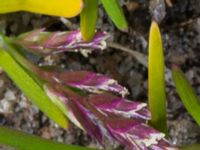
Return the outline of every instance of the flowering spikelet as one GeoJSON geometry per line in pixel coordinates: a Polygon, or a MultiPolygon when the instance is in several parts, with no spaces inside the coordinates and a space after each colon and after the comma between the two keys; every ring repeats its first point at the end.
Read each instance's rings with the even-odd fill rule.
{"type": "Polygon", "coordinates": [[[72,31],[66,32],[47,32],[43,31],[46,29],[37,29],[37,30],[22,34],[16,38],[12,40],[17,44],[34,53],[42,55],[56,53],[65,52],[63,51],[72,52],[76,52],[80,51],[85,53],[89,53],[93,50],[99,49],[102,50],[106,48],[106,44],[105,40],[108,38],[108,34],[105,32],[97,32],[95,35],[93,40],[89,42],[85,42],[83,39],[79,30],[72,31]]]}
{"type": "Polygon", "coordinates": [[[61,85],[62,81],[59,83],[53,83],[52,86],[47,86],[46,90],[49,95],[57,95],[66,107],[68,111],[68,116],[71,121],[84,130],[92,137],[105,147],[107,145],[106,142],[113,143],[118,142],[123,145],[130,150],[166,150],[170,148],[174,149],[164,137],[165,135],[154,129],[146,124],[146,121],[150,119],[150,114],[147,108],[145,103],[133,102],[106,92],[98,94],[89,94],[83,95],[68,88],[67,89],[67,84],[61,85]]]}
{"type": "Polygon", "coordinates": [[[93,73],[85,71],[71,72],[65,72],[67,71],[59,72],[47,72],[41,71],[39,76],[43,78],[49,83],[44,87],[49,96],[55,95],[58,97],[58,101],[61,101],[68,111],[67,115],[69,119],[73,122],[79,127],[84,130],[92,137],[98,141],[102,146],[107,146],[106,142],[113,143],[118,142],[123,145],[130,150],[141,150],[145,149],[149,150],[166,150],[170,148],[175,150],[167,141],[164,137],[165,135],[159,132],[146,124],[146,123],[150,118],[150,114],[145,103],[141,103],[128,100],[120,96],[115,96],[115,94],[120,95],[125,88],[120,85],[114,80],[113,80],[115,84],[114,89],[112,84],[107,84],[106,80],[112,80],[106,76],[104,80],[98,80],[104,77],[103,75],[93,73]],[[91,87],[88,89],[84,87],[91,87]],[[91,78],[87,77],[91,75],[91,78]],[[103,86],[105,88],[100,88],[103,86]],[[74,89],[79,89],[79,91],[74,89]]]}
{"type": "MultiPolygon", "coordinates": [[[[147,108],[147,104],[128,100],[123,97],[128,93],[126,89],[115,81],[115,80],[103,75],[86,71],[47,71],[35,66],[32,71],[40,78],[44,81],[43,86],[47,94],[51,99],[67,116],[72,122],[85,131],[94,139],[106,148],[107,145],[113,143],[119,143],[129,150],[163,150],[176,149],[165,139],[164,134],[147,125],[147,121],[150,120],[150,113],[147,108]]],[[[20,36],[13,41],[23,47],[30,50],[35,53],[44,54],[48,54],[67,51],[80,51],[87,48],[94,49],[105,49],[105,39],[107,38],[107,34],[103,33],[97,33],[92,41],[88,42],[84,42],[79,31],[65,32],[45,32],[41,29],[20,36]]]]}

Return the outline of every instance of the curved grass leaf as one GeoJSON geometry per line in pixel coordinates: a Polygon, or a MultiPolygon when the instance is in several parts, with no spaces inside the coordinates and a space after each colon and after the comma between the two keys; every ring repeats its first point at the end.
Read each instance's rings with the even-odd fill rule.
{"type": "Polygon", "coordinates": [[[31,12],[44,14],[49,15],[58,16],[69,17],[73,17],[79,14],[81,11],[83,7],[83,1],[81,0],[58,0],[60,1],[54,0],[1,0],[0,7],[0,14],[19,11],[26,11],[31,12]]]}
{"type": "Polygon", "coordinates": [[[0,127],[0,144],[1,144],[15,148],[18,150],[47,150],[45,149],[52,150],[93,150],[90,148],[86,148],[77,146],[69,145],[64,144],[53,141],[48,140],[35,136],[24,133],[16,130],[1,126],[0,127]]]}
{"type": "Polygon", "coordinates": [[[0,52],[0,67],[4,68],[3,69],[15,83],[23,92],[30,100],[32,102],[37,106],[49,117],[59,125],[64,128],[67,128],[68,124],[67,118],[64,115],[58,108],[53,102],[52,104],[52,102],[44,91],[19,64],[3,49],[1,47],[0,52]]]}
{"type": "Polygon", "coordinates": [[[98,14],[98,0],[84,0],[84,8],[82,12],[81,11],[80,20],[80,27],[83,39],[86,41],[91,41],[95,34],[97,20],[98,14]]]}
{"type": "Polygon", "coordinates": [[[149,91],[148,95],[149,101],[149,106],[151,113],[152,118],[151,119],[150,124],[157,129],[162,132],[167,133],[167,129],[166,112],[166,97],[165,88],[164,69],[164,63],[162,41],[159,29],[157,23],[153,22],[151,26],[149,40],[149,71],[148,69],[149,91]]]}
{"type": "Polygon", "coordinates": [[[199,126],[200,124],[200,101],[195,93],[195,92],[189,83],[189,82],[181,70],[175,65],[174,65],[172,69],[172,73],[174,82],[175,83],[176,89],[183,103],[187,110],[198,124],[199,126]]]}
{"type": "Polygon", "coordinates": [[[111,19],[117,27],[118,28],[121,30],[125,30],[124,31],[128,29],[128,24],[125,17],[123,13],[123,11],[120,5],[120,1],[118,0],[101,0],[101,1],[103,5],[103,6],[111,19]]]}

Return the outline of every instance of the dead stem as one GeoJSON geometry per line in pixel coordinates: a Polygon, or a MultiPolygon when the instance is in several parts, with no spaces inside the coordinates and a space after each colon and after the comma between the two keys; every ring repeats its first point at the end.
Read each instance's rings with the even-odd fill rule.
{"type": "Polygon", "coordinates": [[[107,42],[107,46],[111,48],[115,48],[114,49],[129,53],[130,54],[140,63],[146,67],[148,67],[148,59],[146,55],[141,53],[137,51],[135,51],[131,49],[125,47],[119,44],[111,42],[107,42]]]}

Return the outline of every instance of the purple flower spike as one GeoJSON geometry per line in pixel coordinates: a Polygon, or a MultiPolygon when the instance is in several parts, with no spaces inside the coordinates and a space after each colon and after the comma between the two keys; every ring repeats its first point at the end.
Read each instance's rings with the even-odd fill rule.
{"type": "Polygon", "coordinates": [[[103,147],[107,148],[108,143],[111,143],[112,146],[115,143],[120,143],[126,147],[126,149],[131,150],[175,150],[176,148],[172,147],[169,143],[164,137],[164,134],[159,132],[146,124],[146,120],[148,120],[150,116],[149,112],[146,107],[144,103],[133,102],[113,95],[108,93],[99,94],[84,96],[82,96],[72,90],[67,88],[63,88],[58,82],[54,86],[54,90],[60,92],[53,92],[58,94],[56,96],[60,96],[62,101],[64,94],[68,100],[65,104],[68,109],[70,115],[68,115],[69,119],[78,121],[83,129],[94,139],[96,139],[103,147]]]}
{"type": "Polygon", "coordinates": [[[69,109],[69,110],[76,118],[80,123],[83,129],[91,136],[96,139],[99,143],[103,145],[105,143],[101,142],[103,141],[103,136],[102,132],[101,132],[98,124],[93,121],[96,121],[92,115],[89,110],[87,110],[84,106],[79,103],[77,102],[79,101],[70,100],[72,101],[68,101],[67,105],[69,109]]]}
{"type": "MultiPolygon", "coordinates": [[[[67,115],[70,120],[80,127],[85,131],[94,139],[99,142],[105,149],[107,145],[111,146],[111,147],[117,143],[119,143],[123,145],[129,150],[176,150],[168,142],[164,137],[164,134],[159,132],[146,124],[146,123],[150,118],[150,114],[145,103],[133,102],[121,97],[116,96],[110,93],[96,93],[96,90],[88,90],[89,93],[85,95],[82,95],[76,91],[74,91],[68,87],[69,85],[73,87],[79,88],[83,90],[87,90],[88,86],[101,87],[96,85],[102,82],[103,75],[97,75],[97,74],[84,71],[78,72],[46,72],[46,74],[39,73],[44,77],[45,81],[46,80],[50,83],[51,87],[48,92],[52,93],[47,95],[56,94],[64,104],[68,111],[67,115]],[[67,97],[64,100],[63,97],[67,97]],[[111,142],[111,145],[107,144],[111,142]]],[[[103,89],[108,91],[108,89],[103,89]]],[[[101,88],[97,88],[98,90],[101,88]]]]}
{"type": "MultiPolygon", "coordinates": [[[[122,86],[117,83],[117,81],[108,77],[107,76],[95,73],[86,71],[66,71],[64,72],[49,72],[49,74],[45,74],[46,76],[51,76],[52,79],[56,82],[62,83],[62,84],[78,88],[82,90],[85,90],[92,93],[100,93],[103,91],[108,91],[117,93],[123,96],[124,96],[128,94],[128,90],[122,86]]],[[[48,78],[50,77],[46,77],[48,78]]]]}
{"type": "Polygon", "coordinates": [[[101,94],[99,95],[94,95],[89,99],[90,101],[96,108],[105,113],[112,113],[116,115],[122,116],[125,118],[132,118],[139,119],[145,121],[146,121],[150,119],[150,113],[147,108],[147,104],[143,103],[135,102],[127,100],[123,98],[114,96],[115,95],[107,94],[101,94]]]}
{"type": "Polygon", "coordinates": [[[108,34],[105,32],[97,32],[92,41],[88,42],[83,41],[81,34],[79,30],[67,32],[44,32],[44,29],[39,29],[34,31],[23,34],[13,40],[15,43],[27,49],[32,51],[33,53],[42,54],[58,53],[67,51],[68,52],[77,52],[79,51],[87,54],[93,50],[99,49],[102,50],[106,48],[106,44],[105,40],[108,38],[108,34]]]}
{"type": "Polygon", "coordinates": [[[123,119],[118,119],[112,120],[112,119],[107,122],[107,127],[110,132],[115,139],[116,139],[122,144],[129,150],[177,150],[177,149],[172,147],[164,138],[164,134],[161,133],[150,127],[144,123],[133,119],[127,119],[121,118],[123,119]]]}
{"type": "MultiPolygon", "coordinates": [[[[164,134],[154,129],[146,123],[150,118],[150,113],[147,108],[147,104],[127,100],[123,97],[128,93],[124,87],[118,84],[115,80],[100,74],[84,71],[78,71],[74,72],[68,71],[47,71],[32,65],[33,69],[31,71],[39,78],[41,78],[41,84],[43,84],[44,89],[52,101],[72,122],[85,131],[95,140],[104,147],[110,149],[113,145],[120,144],[124,146],[128,150],[177,150],[165,139],[164,134]]],[[[83,41],[80,31],[64,32],[44,32],[44,29],[34,31],[24,34],[12,40],[17,44],[25,48],[29,49],[33,52],[39,54],[48,54],[61,52],[65,51],[70,52],[70,51],[74,52],[78,51],[83,52],[88,52],[84,49],[105,49],[105,39],[108,37],[106,33],[97,33],[92,41],[88,42],[83,41]]]]}
{"type": "MultiPolygon", "coordinates": [[[[119,143],[113,139],[113,138],[105,128],[103,124],[104,116],[93,106],[89,103],[88,102],[87,97],[81,96],[77,93],[67,88],[63,88],[63,86],[57,83],[55,84],[53,89],[52,86],[46,85],[45,88],[46,91],[49,96],[54,97],[60,98],[60,101],[64,104],[67,109],[67,115],[70,120],[76,125],[80,128],[87,132],[88,136],[89,135],[100,144],[104,147],[108,146],[107,145],[106,142],[113,143],[119,143]],[[57,96],[52,96],[52,95],[56,95],[57,96]]],[[[56,101],[59,99],[55,99],[51,100],[56,104],[60,103],[56,101]]],[[[56,106],[60,107],[60,104],[56,106]]]]}

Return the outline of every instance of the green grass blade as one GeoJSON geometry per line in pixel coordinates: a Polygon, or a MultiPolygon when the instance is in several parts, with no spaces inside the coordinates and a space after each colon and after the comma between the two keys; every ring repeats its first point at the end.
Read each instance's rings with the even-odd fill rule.
{"type": "Polygon", "coordinates": [[[177,91],[183,103],[187,110],[195,120],[198,124],[199,126],[200,124],[200,102],[195,92],[191,86],[189,82],[183,73],[178,67],[174,65],[172,71],[173,78],[175,85],[177,91]]]}
{"type": "Polygon", "coordinates": [[[149,88],[148,96],[149,100],[149,106],[151,113],[152,117],[150,123],[152,126],[162,132],[167,133],[167,129],[166,112],[166,98],[165,87],[164,68],[164,61],[163,50],[162,41],[159,29],[157,23],[153,22],[151,26],[149,40],[149,68],[148,72],[149,88]]]}
{"type": "Polygon", "coordinates": [[[94,37],[96,28],[98,13],[98,0],[84,0],[84,6],[85,6],[82,12],[81,13],[80,18],[81,16],[80,21],[80,27],[83,38],[86,41],[90,41],[94,37]]]}
{"type": "Polygon", "coordinates": [[[128,24],[125,17],[122,9],[120,5],[120,1],[118,0],[101,0],[103,5],[103,6],[111,19],[117,27],[118,29],[123,30],[127,30],[128,28],[128,24]]]}
{"type": "Polygon", "coordinates": [[[193,145],[188,145],[181,148],[181,150],[199,150],[200,148],[200,144],[191,144],[193,145]]]}
{"type": "Polygon", "coordinates": [[[16,130],[1,126],[0,127],[0,144],[1,144],[15,148],[18,150],[93,150],[89,148],[79,147],[80,146],[67,145],[60,143],[48,140],[35,136],[24,133],[16,130]]]}
{"type": "Polygon", "coordinates": [[[0,67],[4,68],[3,69],[8,75],[22,91],[30,100],[33,103],[37,106],[38,106],[41,111],[42,111],[49,117],[59,125],[64,128],[67,128],[68,124],[67,119],[65,116],[55,105],[49,98],[41,87],[35,82],[33,78],[31,78],[29,74],[14,60],[6,51],[1,48],[0,51],[0,67]]]}

